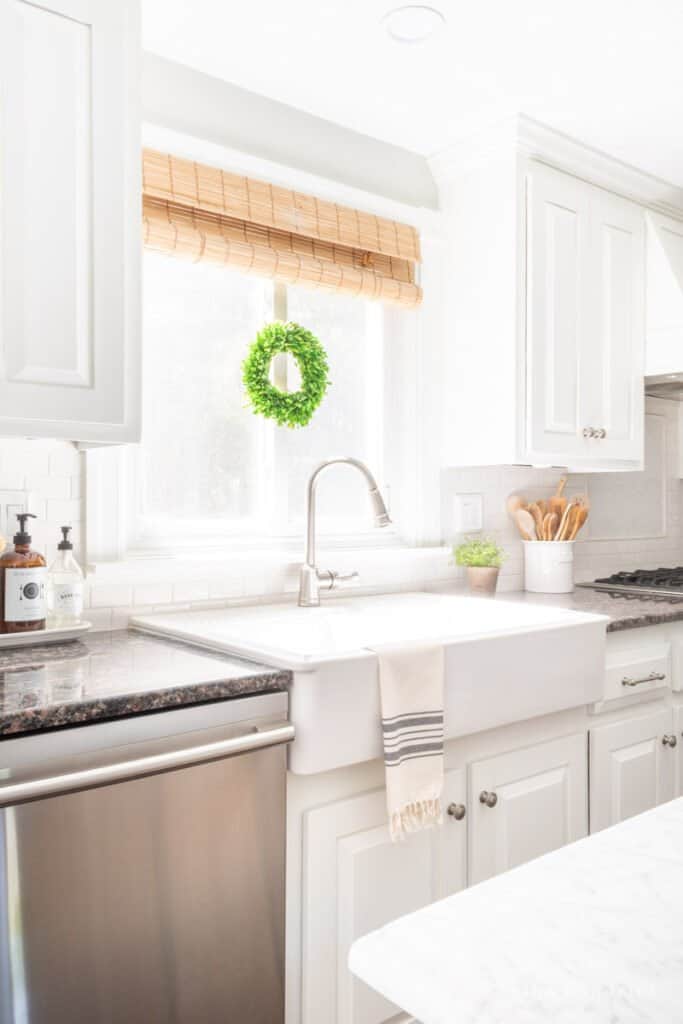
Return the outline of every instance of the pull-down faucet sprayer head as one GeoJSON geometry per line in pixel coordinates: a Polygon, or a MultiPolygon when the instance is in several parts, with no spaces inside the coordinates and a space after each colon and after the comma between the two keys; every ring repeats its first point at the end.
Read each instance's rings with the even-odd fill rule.
{"type": "Polygon", "coordinates": [[[369,493],[373,509],[375,520],[374,526],[381,529],[391,524],[391,519],[389,515],[384,500],[379,490],[376,486],[369,489],[369,493]]]}

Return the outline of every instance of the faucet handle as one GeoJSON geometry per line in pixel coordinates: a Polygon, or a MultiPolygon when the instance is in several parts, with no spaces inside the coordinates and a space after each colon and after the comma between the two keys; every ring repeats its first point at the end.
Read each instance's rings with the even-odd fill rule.
{"type": "Polygon", "coordinates": [[[318,579],[323,587],[328,590],[336,589],[340,584],[357,581],[360,577],[358,572],[354,571],[346,573],[341,573],[331,570],[318,570],[317,575],[318,579]]]}

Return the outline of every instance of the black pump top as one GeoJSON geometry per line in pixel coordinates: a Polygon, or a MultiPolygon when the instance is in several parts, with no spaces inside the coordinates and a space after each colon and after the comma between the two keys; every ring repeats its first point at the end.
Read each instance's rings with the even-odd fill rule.
{"type": "Polygon", "coordinates": [[[18,513],[17,518],[19,521],[20,527],[19,531],[15,534],[13,539],[15,544],[22,545],[29,545],[32,539],[31,535],[26,532],[26,518],[36,518],[35,514],[25,513],[18,513]]]}
{"type": "Polygon", "coordinates": [[[68,535],[72,528],[71,526],[63,526],[60,528],[63,535],[63,539],[59,542],[58,546],[58,550],[73,550],[73,544],[69,539],[68,535]]]}

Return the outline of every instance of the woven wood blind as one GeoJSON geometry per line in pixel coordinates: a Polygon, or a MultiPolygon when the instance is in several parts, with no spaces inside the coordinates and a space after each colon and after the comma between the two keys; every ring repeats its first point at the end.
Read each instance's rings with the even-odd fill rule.
{"type": "Polygon", "coordinates": [[[419,235],[415,228],[215,168],[147,149],[143,150],[143,236],[145,247],[195,261],[207,260],[290,283],[330,289],[409,307],[417,306],[422,301],[422,291],[415,283],[415,264],[420,260],[419,235]]]}

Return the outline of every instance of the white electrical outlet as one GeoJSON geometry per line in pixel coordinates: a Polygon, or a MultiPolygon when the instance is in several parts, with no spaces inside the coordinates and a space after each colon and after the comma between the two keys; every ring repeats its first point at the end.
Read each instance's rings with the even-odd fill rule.
{"type": "Polygon", "coordinates": [[[455,494],[454,499],[454,529],[456,533],[462,533],[475,532],[481,530],[483,526],[483,499],[481,494],[471,493],[469,494],[455,494]]]}

